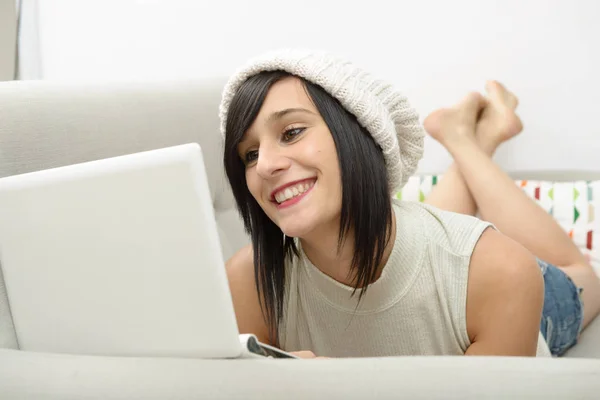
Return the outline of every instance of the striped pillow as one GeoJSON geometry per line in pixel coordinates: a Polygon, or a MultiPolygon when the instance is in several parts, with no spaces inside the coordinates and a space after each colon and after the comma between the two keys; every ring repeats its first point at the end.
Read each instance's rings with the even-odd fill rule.
{"type": "MultiPolygon", "coordinates": [[[[600,220],[595,218],[595,210],[600,210],[600,181],[579,181],[565,182],[516,180],[515,184],[552,216],[567,233],[582,252],[590,257],[591,262],[596,271],[600,276],[600,220]]],[[[442,175],[412,176],[402,190],[396,193],[394,197],[407,201],[424,201],[433,188],[442,177],[442,175]]]]}

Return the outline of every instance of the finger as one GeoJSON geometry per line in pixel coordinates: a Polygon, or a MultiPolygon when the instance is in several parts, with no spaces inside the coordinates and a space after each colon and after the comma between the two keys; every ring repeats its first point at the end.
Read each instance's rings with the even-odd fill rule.
{"type": "Polygon", "coordinates": [[[315,354],[311,351],[299,351],[295,352],[292,352],[290,353],[300,358],[308,359],[317,358],[315,354]]]}

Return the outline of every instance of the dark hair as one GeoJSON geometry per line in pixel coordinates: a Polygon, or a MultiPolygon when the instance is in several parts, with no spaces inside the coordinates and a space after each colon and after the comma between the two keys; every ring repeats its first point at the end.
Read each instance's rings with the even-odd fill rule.
{"type": "MultiPolygon", "coordinates": [[[[342,245],[349,230],[354,232],[354,252],[351,271],[354,289],[362,288],[359,298],[365,294],[367,286],[375,280],[386,246],[390,240],[392,213],[387,171],[382,151],[372,137],[342,105],[319,86],[301,78],[306,91],[330,130],[336,147],[341,172],[342,200],[338,248],[342,245]]],[[[259,113],[267,93],[273,84],[291,75],[282,71],[268,71],[252,76],[241,85],[231,102],[226,123],[224,154],[224,165],[236,202],[247,232],[251,235],[254,254],[255,280],[259,295],[262,312],[267,322],[273,343],[277,343],[277,329],[282,316],[285,287],[285,258],[299,255],[293,238],[286,237],[280,229],[265,213],[250,193],[246,183],[245,166],[238,153],[238,144],[259,113]]]]}

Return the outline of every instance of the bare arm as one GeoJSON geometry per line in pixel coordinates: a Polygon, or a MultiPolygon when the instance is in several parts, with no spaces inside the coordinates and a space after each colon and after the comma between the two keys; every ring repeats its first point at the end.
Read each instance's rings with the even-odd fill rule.
{"type": "Polygon", "coordinates": [[[535,356],[544,298],[543,277],[535,259],[524,247],[511,239],[492,229],[487,229],[482,235],[474,251],[471,259],[467,295],[467,330],[472,343],[466,351],[466,355],[494,355],[535,356]]]}
{"type": "Polygon", "coordinates": [[[269,340],[268,328],[260,307],[258,294],[254,279],[253,251],[250,244],[240,250],[226,262],[226,266],[227,274],[238,326],[240,334],[254,334],[262,342],[266,344],[273,345],[269,340]]]}

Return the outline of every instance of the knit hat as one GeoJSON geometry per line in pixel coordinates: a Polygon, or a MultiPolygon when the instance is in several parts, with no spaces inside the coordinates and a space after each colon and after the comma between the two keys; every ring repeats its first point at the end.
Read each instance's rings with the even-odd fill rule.
{"type": "Polygon", "coordinates": [[[242,83],[252,76],[264,71],[282,70],[318,85],[339,101],[346,110],[353,114],[361,125],[367,130],[382,149],[388,171],[388,180],[390,189],[393,193],[403,187],[414,172],[423,154],[424,140],[424,132],[417,113],[409,104],[406,97],[392,87],[389,83],[376,79],[365,71],[328,53],[292,49],[269,52],[251,60],[231,77],[225,86],[220,107],[221,132],[224,137],[228,110],[234,96],[242,83]]]}

